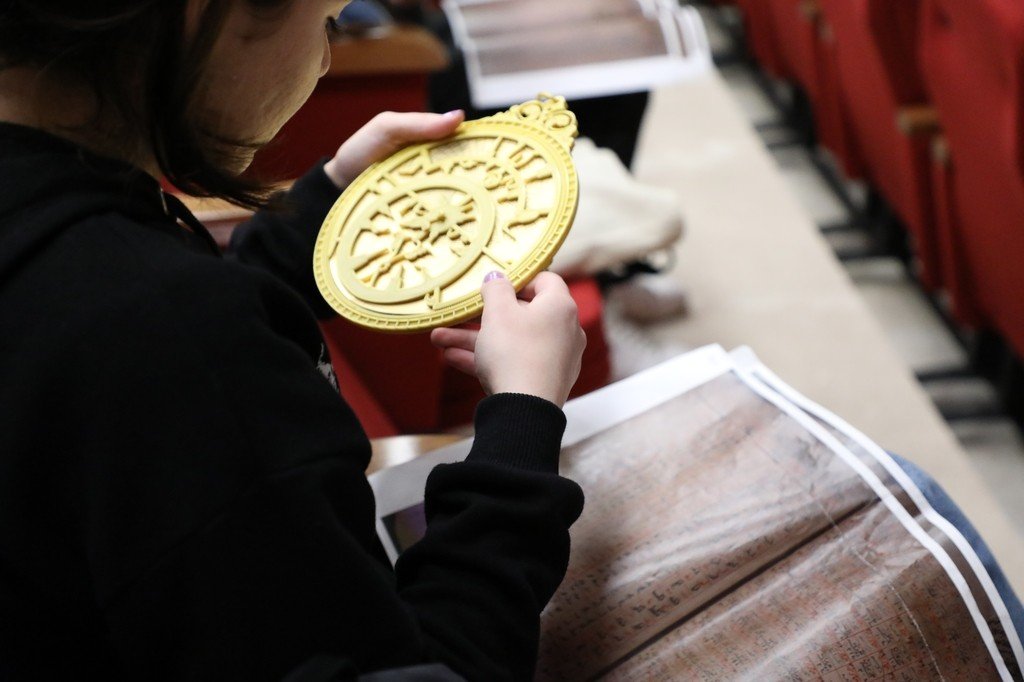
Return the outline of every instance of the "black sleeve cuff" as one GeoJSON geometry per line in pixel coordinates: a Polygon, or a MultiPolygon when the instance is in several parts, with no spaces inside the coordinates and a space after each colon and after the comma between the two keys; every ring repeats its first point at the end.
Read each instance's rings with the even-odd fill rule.
{"type": "Polygon", "coordinates": [[[336,187],[324,170],[325,164],[329,161],[329,157],[324,157],[309,171],[295,182],[288,192],[290,199],[296,204],[301,206],[312,215],[322,215],[320,222],[316,224],[317,230],[343,191],[336,187]]]}
{"type": "Polygon", "coordinates": [[[475,440],[466,461],[495,463],[514,468],[557,474],[561,441],[566,425],[565,415],[554,403],[534,396],[512,393],[501,393],[486,398],[478,404],[475,419],[475,440]]]}

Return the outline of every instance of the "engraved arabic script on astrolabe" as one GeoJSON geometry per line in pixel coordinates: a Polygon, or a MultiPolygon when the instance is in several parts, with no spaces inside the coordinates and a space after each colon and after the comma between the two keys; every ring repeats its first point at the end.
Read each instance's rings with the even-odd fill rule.
{"type": "Polygon", "coordinates": [[[578,181],[570,153],[577,131],[576,120],[563,98],[543,96],[491,117],[463,123],[452,137],[441,141],[413,145],[370,167],[344,192],[327,217],[317,240],[314,256],[314,274],[322,295],[339,314],[362,326],[390,332],[417,332],[478,317],[483,305],[479,289],[486,273],[502,270],[517,290],[548,266],[570,229],[578,203],[578,181]]]}

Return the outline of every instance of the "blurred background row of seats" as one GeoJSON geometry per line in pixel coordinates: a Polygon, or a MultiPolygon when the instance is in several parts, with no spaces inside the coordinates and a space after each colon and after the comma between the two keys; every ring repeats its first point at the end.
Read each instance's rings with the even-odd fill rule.
{"type": "Polygon", "coordinates": [[[922,288],[928,292],[969,346],[978,369],[999,383],[1008,406],[1019,418],[1024,412],[1024,223],[1024,4],[1019,0],[717,0],[740,8],[747,50],[767,80],[788,82],[794,95],[786,104],[791,120],[800,126],[810,144],[826,151],[841,188],[845,180],[863,180],[871,191],[859,218],[875,235],[877,248],[904,257],[922,288]]]}

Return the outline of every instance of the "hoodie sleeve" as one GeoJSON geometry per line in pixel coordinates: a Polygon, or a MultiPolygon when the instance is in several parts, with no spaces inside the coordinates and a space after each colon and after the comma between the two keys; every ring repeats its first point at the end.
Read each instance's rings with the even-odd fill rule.
{"type": "Polygon", "coordinates": [[[279,278],[298,292],[319,318],[324,319],[335,314],[320,294],[313,277],[312,264],[315,242],[325,218],[341,193],[324,172],[325,158],[294,184],[290,190],[277,196],[272,208],[258,212],[249,220],[237,227],[231,237],[227,258],[263,269],[279,278]]]}
{"type": "Polygon", "coordinates": [[[481,401],[475,418],[476,438],[466,462],[438,466],[427,479],[425,504],[428,526],[424,539],[406,551],[395,566],[401,599],[411,605],[431,658],[446,662],[470,679],[505,680],[532,680],[539,638],[539,615],[563,579],[570,556],[567,529],[582,512],[583,494],[577,485],[557,475],[559,449],[566,421],[561,410],[551,403],[529,395],[498,394],[481,401]]]}
{"type": "Polygon", "coordinates": [[[348,661],[361,672],[439,661],[470,680],[525,680],[533,676],[540,613],[564,575],[568,554],[568,528],[582,510],[581,489],[556,474],[564,417],[555,405],[527,396],[499,395],[482,402],[477,415],[478,438],[467,462],[440,467],[429,477],[426,494],[428,535],[391,570],[376,535],[373,496],[364,474],[370,447],[351,412],[316,367],[319,340],[315,322],[293,292],[269,276],[211,259],[199,269],[174,275],[174,281],[130,308],[117,303],[107,316],[93,316],[92,332],[79,337],[91,360],[81,365],[83,385],[92,386],[89,451],[83,464],[81,533],[110,640],[132,678],[154,680],[277,679],[319,655],[348,661]]]}

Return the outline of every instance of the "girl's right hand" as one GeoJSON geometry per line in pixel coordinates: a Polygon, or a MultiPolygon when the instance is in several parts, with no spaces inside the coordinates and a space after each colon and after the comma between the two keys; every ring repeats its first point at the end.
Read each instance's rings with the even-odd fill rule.
{"type": "Polygon", "coordinates": [[[488,394],[508,392],[534,395],[563,407],[580,371],[582,353],[586,345],[586,336],[579,324],[577,307],[565,283],[559,276],[549,272],[542,272],[517,295],[510,282],[500,273],[490,273],[482,286],[484,306],[480,330],[445,328],[433,330],[430,340],[443,350],[446,361],[454,367],[477,377],[488,394]]]}

